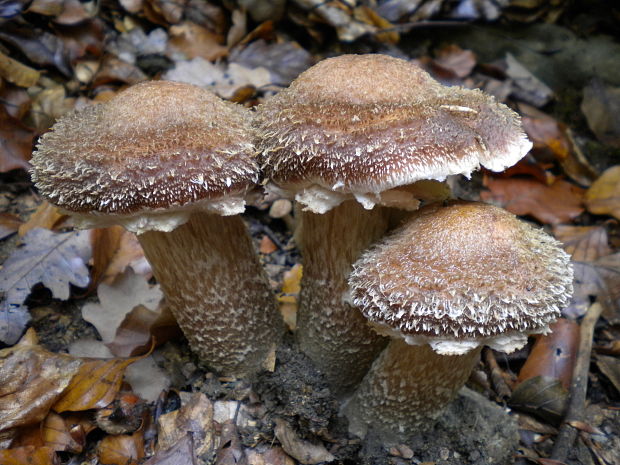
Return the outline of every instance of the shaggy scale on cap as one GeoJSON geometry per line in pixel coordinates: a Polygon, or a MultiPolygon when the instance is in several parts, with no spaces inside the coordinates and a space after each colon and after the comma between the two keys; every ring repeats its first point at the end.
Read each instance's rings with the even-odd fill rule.
{"type": "MultiPolygon", "coordinates": [[[[299,76],[289,87],[261,105],[256,118],[261,140],[257,147],[262,152],[265,175],[280,188],[298,194],[298,200],[304,201],[304,190],[312,191],[317,188],[360,196],[369,209],[373,207],[364,194],[376,194],[389,189],[427,179],[442,180],[453,174],[469,174],[481,165],[498,172],[514,164],[528,152],[532,145],[521,128],[519,115],[480,91],[441,85],[413,63],[383,55],[345,55],[322,61],[299,76]]],[[[315,207],[321,213],[330,207],[315,207]]]]}
{"type": "Polygon", "coordinates": [[[433,343],[452,339],[464,342],[463,351],[468,340],[496,338],[499,345],[504,334],[544,332],[549,324],[560,316],[560,309],[567,304],[572,292],[573,275],[569,256],[561,248],[560,243],[539,229],[534,228],[503,209],[482,203],[453,202],[448,206],[430,205],[416,212],[404,227],[362,256],[356,263],[349,280],[353,301],[370,321],[413,342],[417,339],[433,343]]]}
{"type": "Polygon", "coordinates": [[[123,215],[186,207],[195,202],[205,200],[207,210],[214,201],[212,209],[229,215],[243,211],[244,204],[218,206],[217,201],[226,196],[237,195],[241,197],[256,184],[259,170],[255,155],[247,110],[224,101],[215,95],[197,86],[169,81],[152,81],[135,85],[121,92],[110,101],[68,114],[59,120],[50,132],[43,135],[32,159],[34,180],[41,194],[60,207],[73,213],[85,213],[123,215]]]}

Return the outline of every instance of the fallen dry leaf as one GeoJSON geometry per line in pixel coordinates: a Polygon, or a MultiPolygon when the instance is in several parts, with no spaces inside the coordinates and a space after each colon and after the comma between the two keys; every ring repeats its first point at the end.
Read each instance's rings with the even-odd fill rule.
{"type": "Polygon", "coordinates": [[[127,269],[123,274],[119,275],[117,280],[110,285],[103,283],[98,286],[97,293],[100,303],[88,303],[82,309],[82,315],[84,319],[95,326],[104,343],[110,343],[114,341],[118,329],[128,313],[137,306],[142,305],[153,311],[157,309],[163,297],[163,293],[158,286],[151,286],[144,277],[134,273],[131,269],[127,269]]]}
{"type": "Polygon", "coordinates": [[[281,447],[268,445],[259,446],[248,449],[245,450],[249,465],[295,465],[295,461],[291,457],[287,455],[281,447]]]}
{"type": "Polygon", "coordinates": [[[238,430],[233,420],[228,420],[222,424],[221,423],[220,443],[216,453],[215,465],[233,465],[243,463],[247,463],[247,459],[244,452],[244,448],[241,442],[238,430]]]}
{"type": "Polygon", "coordinates": [[[616,392],[620,394],[620,360],[615,357],[601,355],[597,355],[595,359],[597,366],[599,369],[611,383],[615,387],[616,392]]]}
{"type": "Polygon", "coordinates": [[[111,285],[116,280],[119,275],[125,271],[127,267],[131,267],[134,272],[143,276],[148,280],[152,275],[152,271],[150,265],[146,259],[142,248],[135,234],[132,233],[119,226],[108,229],[113,229],[117,228],[122,231],[118,245],[105,270],[100,281],[111,285]]]}
{"type": "Polygon", "coordinates": [[[559,380],[564,388],[568,389],[571,382],[574,365],[579,343],[579,326],[575,321],[561,318],[550,325],[551,333],[536,336],[536,341],[525,363],[519,372],[518,381],[520,383],[537,376],[541,376],[559,380]]]}
{"type": "Polygon", "coordinates": [[[138,465],[145,455],[144,446],[144,434],[142,430],[139,430],[130,435],[123,435],[107,436],[100,441],[97,448],[97,455],[100,462],[105,465],[138,465]]]}
{"type": "Polygon", "coordinates": [[[157,346],[167,341],[180,337],[181,333],[180,329],[168,306],[162,303],[155,310],[151,310],[143,305],[137,305],[127,314],[118,327],[113,341],[106,344],[114,356],[125,357],[140,355],[146,352],[152,344],[157,346]]]}
{"type": "Polygon", "coordinates": [[[0,172],[6,172],[16,169],[29,169],[28,161],[31,155],[33,147],[34,131],[24,125],[19,121],[8,114],[4,106],[0,106],[0,172]]]}
{"type": "Polygon", "coordinates": [[[21,220],[16,216],[12,214],[8,213],[0,213],[0,240],[1,240],[13,234],[18,231],[19,227],[23,224],[21,220]]]}
{"type": "Polygon", "coordinates": [[[4,298],[0,303],[0,340],[8,344],[13,344],[19,338],[29,318],[27,309],[23,304],[34,284],[41,283],[50,290],[55,298],[66,300],[70,297],[70,283],[83,288],[89,284],[89,273],[85,264],[90,256],[89,231],[75,231],[67,233],[55,233],[46,229],[38,228],[27,233],[23,239],[23,246],[13,251],[0,270],[0,292],[5,292],[4,298]]]}
{"type": "Polygon", "coordinates": [[[170,38],[168,42],[168,46],[171,50],[183,53],[188,60],[197,57],[201,57],[209,61],[215,61],[224,57],[228,54],[228,47],[222,45],[224,38],[216,34],[201,26],[191,22],[186,22],[173,26],[169,30],[170,38]]]}
{"type": "Polygon", "coordinates": [[[585,194],[585,204],[587,208],[591,213],[603,215],[611,215],[620,220],[620,164],[607,169],[590,187],[585,194]]]}
{"type": "Polygon", "coordinates": [[[604,226],[585,226],[555,225],[553,228],[553,235],[564,244],[564,249],[571,255],[573,260],[577,261],[588,262],[594,261],[603,256],[609,255],[612,251],[608,244],[608,237],[607,232],[604,226]]]}
{"type": "Polygon", "coordinates": [[[305,465],[310,465],[322,462],[328,462],[336,459],[332,454],[328,452],[322,444],[309,442],[300,438],[284,420],[278,418],[275,420],[276,426],[274,431],[275,435],[282,445],[285,452],[305,465]]]}
{"type": "Polygon", "coordinates": [[[52,408],[58,413],[69,411],[80,411],[105,407],[113,401],[119,390],[123,379],[124,371],[129,365],[140,358],[124,359],[94,360],[83,362],[79,370],[63,394],[54,404],[52,408]]]}
{"type": "Polygon", "coordinates": [[[159,439],[157,445],[157,451],[169,450],[180,440],[189,434],[192,438],[194,448],[198,456],[208,452],[214,446],[214,435],[213,418],[214,412],[213,405],[203,393],[196,392],[191,394],[187,393],[186,400],[180,409],[165,414],[159,417],[157,426],[159,439]]]}
{"type": "Polygon", "coordinates": [[[57,465],[58,461],[54,450],[48,447],[35,448],[34,446],[27,446],[18,448],[10,449],[0,450],[0,463],[3,465],[57,465]]]}
{"type": "Polygon", "coordinates": [[[583,99],[581,105],[581,109],[586,117],[589,127],[599,140],[605,144],[620,147],[620,87],[613,87],[605,85],[600,79],[595,78],[583,89],[583,99]]]}
{"type": "Polygon", "coordinates": [[[550,187],[533,179],[497,179],[487,176],[483,185],[490,190],[481,192],[481,200],[498,205],[517,215],[530,215],[543,223],[554,224],[568,222],[582,213],[584,209],[582,205],[583,189],[563,180],[556,180],[550,187]]]}
{"type": "Polygon", "coordinates": [[[36,84],[40,77],[40,72],[19,62],[0,52],[0,77],[18,86],[26,88],[33,86],[36,84]]]}
{"type": "Polygon", "coordinates": [[[30,231],[36,228],[43,228],[51,230],[65,219],[67,218],[67,215],[60,213],[57,207],[44,200],[37,208],[25,223],[20,226],[19,231],[19,235],[23,237],[30,231]]]}
{"type": "Polygon", "coordinates": [[[91,236],[92,255],[91,282],[91,288],[99,284],[119,249],[122,237],[125,230],[122,226],[113,226],[111,227],[93,229],[91,236]]]}
{"type": "Polygon", "coordinates": [[[14,427],[36,423],[43,420],[52,406],[67,388],[82,364],[82,360],[63,354],[55,354],[47,351],[40,346],[32,343],[29,339],[35,332],[30,329],[27,334],[15,347],[0,350],[0,413],[0,431],[14,427]]]}
{"type": "Polygon", "coordinates": [[[42,425],[42,436],[46,446],[55,451],[65,451],[73,453],[81,453],[84,443],[76,441],[72,434],[70,424],[67,424],[62,416],[53,412],[49,412],[42,425]]]}
{"type": "Polygon", "coordinates": [[[513,392],[508,402],[511,407],[527,412],[552,424],[556,424],[562,417],[565,409],[568,393],[561,383],[558,379],[541,376],[530,378],[519,384],[513,392]]]}
{"type": "Polygon", "coordinates": [[[511,53],[507,53],[505,58],[506,66],[505,74],[513,81],[513,87],[512,94],[518,99],[522,101],[527,102],[539,108],[543,106],[553,98],[553,90],[538,78],[521,63],[511,53]]]}
{"type": "Polygon", "coordinates": [[[462,79],[470,75],[477,62],[475,54],[470,50],[464,50],[457,45],[451,44],[440,48],[436,53],[436,57],[430,62],[435,72],[435,67],[439,67],[444,71],[442,73],[451,74],[450,78],[458,78],[462,79]]]}
{"type": "MultiPolygon", "coordinates": [[[[189,433],[182,437],[172,446],[169,449],[157,451],[150,459],[143,463],[143,465],[197,465],[192,439],[192,437],[189,433]]],[[[273,465],[279,465],[274,463],[273,465]]]]}
{"type": "Polygon", "coordinates": [[[278,250],[278,248],[270,238],[266,235],[264,235],[261,240],[260,243],[259,248],[259,252],[263,254],[270,254],[278,250]]]}
{"type": "Polygon", "coordinates": [[[605,309],[603,314],[610,324],[620,324],[620,252],[602,257],[593,262],[573,262],[574,272],[574,292],[571,303],[567,308],[563,309],[564,314],[570,316],[582,316],[591,304],[591,299],[596,298],[604,304],[605,309]]]}

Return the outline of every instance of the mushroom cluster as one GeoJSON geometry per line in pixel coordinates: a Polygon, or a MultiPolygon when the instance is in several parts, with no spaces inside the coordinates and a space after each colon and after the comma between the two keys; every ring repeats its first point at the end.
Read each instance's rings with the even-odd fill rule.
{"type": "Polygon", "coordinates": [[[345,55],[325,60],[305,71],[287,88],[258,107],[255,113],[193,85],[164,81],[147,82],[127,88],[110,101],[61,118],[41,140],[32,159],[32,176],[41,195],[73,216],[79,227],[100,227],[119,224],[136,233],[169,304],[193,350],[214,370],[226,375],[253,375],[279,342],[284,327],[270,286],[241,217],[247,195],[257,190],[262,176],[268,188],[297,200],[298,229],[294,233],[303,255],[303,279],[296,337],[300,350],[309,356],[339,396],[348,399],[343,409],[353,433],[364,436],[369,427],[389,438],[403,438],[439,412],[465,382],[484,345],[508,352],[524,345],[529,334],[544,333],[572,292],[572,273],[568,257],[551,237],[494,206],[453,200],[444,179],[455,174],[468,176],[481,166],[498,172],[520,160],[531,148],[516,113],[478,90],[443,86],[411,62],[382,55],[345,55]]]}
{"type": "Polygon", "coordinates": [[[451,175],[469,175],[481,165],[496,172],[514,164],[530,150],[531,143],[524,134],[517,114],[480,91],[442,85],[412,62],[383,55],[343,55],[321,61],[300,75],[290,86],[260,106],[257,111],[258,148],[263,155],[263,167],[270,188],[294,197],[301,207],[296,237],[303,256],[303,273],[297,335],[300,347],[327,377],[333,389],[344,394],[357,385],[387,341],[375,332],[349,300],[347,279],[353,263],[363,251],[388,231],[394,209],[415,211],[422,201],[440,200],[449,197],[449,190],[439,182],[451,175]]]}

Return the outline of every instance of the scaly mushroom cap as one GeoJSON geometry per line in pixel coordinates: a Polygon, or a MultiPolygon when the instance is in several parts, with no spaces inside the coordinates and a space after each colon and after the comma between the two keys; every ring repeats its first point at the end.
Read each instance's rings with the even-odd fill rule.
{"type": "Polygon", "coordinates": [[[303,73],[287,88],[259,107],[256,123],[259,131],[258,149],[263,153],[263,163],[266,176],[279,187],[293,193],[316,186],[324,190],[355,194],[376,194],[395,187],[427,179],[442,180],[453,174],[469,174],[481,165],[497,172],[514,164],[530,150],[531,144],[521,128],[519,115],[478,90],[442,86],[417,66],[407,61],[382,55],[343,55],[320,62],[303,73]]]}
{"type": "Polygon", "coordinates": [[[549,323],[560,317],[560,309],[567,304],[572,293],[573,274],[569,256],[560,248],[560,243],[539,229],[534,228],[503,209],[482,203],[452,202],[449,206],[429,205],[416,212],[408,223],[378,245],[364,254],[356,263],[349,280],[353,301],[369,320],[385,332],[403,337],[410,343],[429,343],[437,352],[446,354],[463,353],[483,343],[504,351],[511,351],[523,345],[527,334],[547,331],[549,323]]]}
{"type": "MultiPolygon", "coordinates": [[[[244,210],[243,195],[257,183],[259,170],[254,151],[248,110],[224,101],[207,90],[188,84],[169,81],[152,81],[135,85],[121,92],[111,101],[63,116],[42,138],[32,158],[33,178],[40,193],[51,202],[72,213],[103,217],[111,215],[121,219],[168,209],[184,211],[199,201],[203,208],[225,214],[234,214],[244,210]],[[235,201],[225,201],[231,197],[236,197],[235,201]]],[[[161,224],[154,229],[173,230],[174,225],[161,224]]]]}

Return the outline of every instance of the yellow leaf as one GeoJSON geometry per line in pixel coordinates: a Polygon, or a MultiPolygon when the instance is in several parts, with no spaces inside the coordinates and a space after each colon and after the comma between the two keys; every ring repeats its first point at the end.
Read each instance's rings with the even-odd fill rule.
{"type": "Polygon", "coordinates": [[[620,220],[620,165],[616,165],[606,170],[592,185],[587,191],[585,195],[585,203],[587,208],[591,213],[605,215],[611,215],[620,220]]]}

